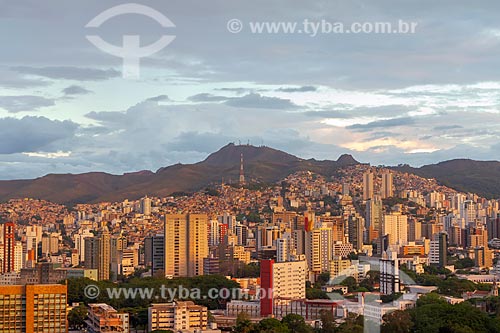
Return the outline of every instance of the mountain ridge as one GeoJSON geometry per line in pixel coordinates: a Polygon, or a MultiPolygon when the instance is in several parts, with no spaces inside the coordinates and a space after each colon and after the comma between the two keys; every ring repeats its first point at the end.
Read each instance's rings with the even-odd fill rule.
{"type": "MultiPolygon", "coordinates": [[[[160,168],[156,171],[144,170],[116,175],[103,172],[90,172],[78,174],[50,174],[33,179],[11,180],[0,181],[0,200],[4,201],[13,198],[37,198],[65,204],[86,203],[105,201],[117,201],[125,199],[136,199],[145,195],[166,196],[174,192],[192,192],[221,181],[238,180],[239,176],[241,154],[243,154],[245,177],[250,182],[276,182],[297,171],[310,171],[329,176],[333,175],[337,169],[345,166],[362,164],[349,154],[343,154],[336,160],[328,160],[304,159],[273,148],[264,146],[238,145],[231,143],[208,155],[204,160],[191,164],[183,164],[179,163],[160,168]]],[[[406,165],[391,167],[393,170],[412,173],[427,178],[435,178],[444,185],[466,192],[474,192],[486,197],[500,197],[500,161],[478,161],[457,159],[417,168],[406,165]]]]}
{"type": "Polygon", "coordinates": [[[340,162],[327,160],[323,161],[306,160],[276,149],[264,146],[238,145],[231,143],[208,156],[202,161],[192,164],[175,164],[160,168],[155,172],[145,170],[117,175],[101,172],[92,172],[77,174],[50,174],[33,179],[0,181],[0,200],[4,201],[13,198],[22,198],[26,197],[43,199],[59,203],[69,204],[104,201],[115,201],[127,198],[136,199],[146,194],[151,195],[166,196],[172,193],[181,191],[188,192],[195,191],[214,183],[229,179],[237,180],[239,176],[241,154],[243,154],[245,174],[246,179],[261,182],[272,182],[277,181],[295,172],[303,170],[309,170],[325,174],[331,174],[337,167],[359,163],[353,157],[344,156],[340,162]]]}
{"type": "Polygon", "coordinates": [[[463,192],[467,192],[476,193],[488,199],[495,198],[500,198],[500,162],[495,160],[483,161],[478,161],[470,159],[459,158],[427,165],[416,168],[407,165],[403,165],[396,167],[390,167],[394,170],[411,173],[427,178],[434,178],[442,184],[463,192]]]}

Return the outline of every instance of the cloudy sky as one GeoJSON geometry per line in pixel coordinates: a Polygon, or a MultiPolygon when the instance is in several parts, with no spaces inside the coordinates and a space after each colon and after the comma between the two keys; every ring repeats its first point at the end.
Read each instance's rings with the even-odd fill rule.
{"type": "Polygon", "coordinates": [[[49,173],[71,173],[98,171],[121,173],[146,169],[154,170],[169,164],[197,162],[229,142],[241,142],[274,147],[304,158],[335,159],[342,153],[350,153],[360,161],[387,165],[407,163],[417,166],[453,158],[500,159],[500,1],[374,1],[370,0],[320,1],[170,1],[136,1],[154,9],[169,19],[176,27],[166,27],[149,17],[138,14],[126,14],[111,18],[97,27],[85,27],[92,19],[107,9],[127,1],[0,0],[0,179],[34,178],[49,173]],[[300,25],[306,19],[312,22],[340,23],[347,27],[354,23],[389,22],[395,26],[400,21],[417,23],[414,34],[330,33],[252,33],[250,25],[260,22],[296,22],[300,25]],[[97,35],[110,44],[121,46],[123,35],[139,35],[141,47],[152,44],[164,35],[176,36],[163,50],[140,60],[140,77],[122,78],[122,59],[99,50],[87,39],[87,35],[97,35]],[[228,21],[238,19],[241,24],[239,33],[228,32],[228,21]]]}

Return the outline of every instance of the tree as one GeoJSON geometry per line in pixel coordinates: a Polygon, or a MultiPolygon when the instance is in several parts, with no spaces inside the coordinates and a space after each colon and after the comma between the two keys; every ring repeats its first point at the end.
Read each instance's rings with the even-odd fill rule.
{"type": "Polygon", "coordinates": [[[250,320],[248,314],[244,312],[242,312],[237,315],[236,322],[236,324],[233,330],[236,333],[249,333],[253,332],[254,326],[250,320]]]}
{"type": "Polygon", "coordinates": [[[447,304],[446,300],[442,298],[442,297],[435,293],[428,293],[430,294],[423,295],[418,299],[416,303],[417,307],[422,307],[429,304],[439,304],[443,305],[447,304]]]}
{"type": "Polygon", "coordinates": [[[347,277],[340,283],[340,284],[348,287],[348,291],[351,292],[355,291],[357,288],[357,283],[355,278],[351,276],[347,277]]]}
{"type": "Polygon", "coordinates": [[[330,276],[331,278],[330,272],[327,271],[320,274],[317,279],[317,284],[318,282],[319,286],[322,286],[326,284],[330,281],[330,276]]]}
{"type": "Polygon", "coordinates": [[[274,318],[266,318],[262,320],[261,320],[253,332],[258,333],[290,333],[289,329],[287,325],[274,318]]]}
{"type": "Polygon", "coordinates": [[[381,326],[383,332],[400,333],[405,333],[409,332],[413,326],[413,322],[412,322],[410,313],[407,311],[402,311],[398,310],[398,311],[391,312],[383,316],[383,322],[382,328],[381,326]]]}
{"type": "Polygon", "coordinates": [[[82,329],[85,325],[85,320],[87,316],[87,311],[88,313],[87,307],[82,303],[77,307],[73,308],[68,314],[68,323],[69,327],[78,330],[82,329]]]}
{"type": "Polygon", "coordinates": [[[288,314],[282,319],[282,323],[286,325],[291,333],[312,333],[313,331],[312,327],[307,324],[302,316],[295,314],[288,314]]]}
{"type": "Polygon", "coordinates": [[[467,258],[460,259],[455,262],[454,265],[456,269],[460,269],[474,267],[475,265],[475,264],[474,260],[471,259],[467,257],[467,258]]]}
{"type": "Polygon", "coordinates": [[[335,333],[336,328],[335,321],[333,314],[331,311],[324,310],[320,310],[320,314],[321,328],[320,333],[335,333]]]}
{"type": "Polygon", "coordinates": [[[365,317],[352,314],[350,314],[343,323],[338,326],[336,333],[363,333],[364,329],[364,318],[365,317]]]}
{"type": "Polygon", "coordinates": [[[306,287],[306,298],[309,299],[329,299],[329,298],[326,292],[322,291],[321,289],[315,288],[310,288],[306,287]]]}
{"type": "Polygon", "coordinates": [[[417,307],[410,312],[415,327],[411,330],[417,333],[427,333],[454,332],[458,333],[481,332],[491,333],[496,332],[500,332],[500,321],[496,318],[492,318],[468,302],[464,302],[454,305],[449,304],[445,301],[431,294],[422,297],[417,302],[417,307]]]}

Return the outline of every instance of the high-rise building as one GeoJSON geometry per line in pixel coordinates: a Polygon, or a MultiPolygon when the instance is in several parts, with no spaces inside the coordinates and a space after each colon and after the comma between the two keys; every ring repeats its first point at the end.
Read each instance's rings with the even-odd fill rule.
{"type": "Polygon", "coordinates": [[[57,233],[53,233],[47,234],[43,234],[42,237],[42,254],[47,256],[51,254],[57,254],[59,251],[59,241],[61,238],[61,234],[57,233]]]}
{"type": "Polygon", "coordinates": [[[23,245],[21,242],[17,242],[15,243],[14,256],[14,270],[15,272],[19,272],[23,267],[24,266],[24,262],[23,257],[24,257],[23,252],[23,245]]]}
{"type": "Polygon", "coordinates": [[[207,228],[208,218],[206,214],[167,214],[165,217],[165,259],[164,268],[166,276],[170,276],[174,277],[203,275],[203,259],[209,256],[207,228]]]}
{"type": "Polygon", "coordinates": [[[207,307],[196,305],[191,301],[177,301],[179,302],[170,303],[152,304],[148,309],[148,332],[155,331],[186,331],[193,332],[204,331],[207,329],[208,321],[208,311],[207,307]]]}
{"type": "Polygon", "coordinates": [[[109,232],[107,227],[104,227],[101,231],[98,237],[99,245],[99,255],[98,274],[99,280],[109,280],[110,278],[111,251],[110,236],[109,232]]]}
{"type": "Polygon", "coordinates": [[[164,246],[165,246],[164,235],[156,235],[154,236],[146,237],[144,241],[144,257],[145,265],[151,266],[151,270],[153,275],[159,272],[164,272],[164,257],[165,253],[164,246]]]}
{"type": "Polygon", "coordinates": [[[275,305],[286,303],[293,299],[305,299],[305,289],[307,270],[307,263],[304,261],[298,261],[275,263],[274,260],[262,260],[260,275],[262,293],[260,299],[260,306],[261,316],[268,316],[273,314],[275,305]]]}
{"type": "Polygon", "coordinates": [[[291,233],[284,233],[282,237],[276,240],[276,262],[283,262],[290,261],[291,256],[296,254],[296,252],[294,244],[294,239],[291,233]]]}
{"type": "Polygon", "coordinates": [[[31,260],[36,261],[38,257],[38,244],[41,242],[43,231],[41,226],[27,226],[26,229],[26,252],[28,253],[32,253],[33,259],[31,260]]]}
{"type": "Polygon", "coordinates": [[[91,236],[93,237],[89,237],[85,238],[84,242],[85,256],[84,254],[85,259],[84,264],[85,268],[90,269],[98,269],[99,263],[98,261],[99,257],[99,242],[97,237],[91,236]]]}
{"type": "Polygon", "coordinates": [[[77,233],[73,235],[74,244],[79,256],[79,261],[84,263],[85,259],[85,238],[93,237],[94,235],[95,234],[91,233],[89,229],[79,229],[77,233]]]}
{"type": "Polygon", "coordinates": [[[51,284],[40,285],[34,284],[26,285],[0,286],[0,322],[0,332],[19,332],[42,333],[48,332],[55,333],[66,333],[68,329],[67,322],[67,285],[51,284]]]}
{"type": "Polygon", "coordinates": [[[146,196],[140,200],[140,206],[141,212],[142,214],[147,216],[151,215],[151,199],[146,196]]]}
{"type": "Polygon", "coordinates": [[[187,254],[188,262],[188,276],[194,276],[203,275],[203,259],[208,256],[209,252],[208,248],[207,229],[207,224],[208,218],[206,214],[188,214],[188,250],[187,254]]]}
{"type": "Polygon", "coordinates": [[[464,242],[463,231],[464,231],[461,227],[457,225],[452,225],[448,230],[449,240],[449,244],[453,246],[463,247],[464,242]]]}
{"type": "Polygon", "coordinates": [[[447,264],[447,233],[436,233],[430,243],[429,258],[429,262],[440,267],[445,267],[447,264]]]}
{"type": "Polygon", "coordinates": [[[333,247],[332,232],[331,228],[323,227],[314,229],[305,233],[305,253],[308,265],[309,271],[314,274],[317,275],[329,270],[330,266],[330,261],[333,255],[333,247]]]}
{"type": "Polygon", "coordinates": [[[186,214],[167,214],[165,217],[165,256],[164,254],[165,262],[164,266],[166,276],[177,277],[188,275],[187,254],[187,233],[188,223],[186,214]]]}
{"type": "Polygon", "coordinates": [[[397,245],[395,244],[404,245],[407,243],[408,231],[407,215],[403,215],[399,213],[393,213],[384,215],[384,221],[382,226],[382,230],[381,237],[388,236],[388,245],[397,245]]]}
{"type": "Polygon", "coordinates": [[[461,218],[464,218],[466,226],[467,226],[474,223],[476,218],[476,207],[475,203],[471,200],[467,200],[463,202],[461,209],[461,218]]]}
{"type": "Polygon", "coordinates": [[[277,239],[281,237],[280,229],[276,226],[270,225],[259,225],[257,228],[256,246],[257,250],[261,250],[265,248],[272,247],[275,243],[277,239]]]}
{"type": "Polygon", "coordinates": [[[417,220],[418,219],[413,218],[408,221],[408,241],[413,241],[420,240],[422,236],[422,223],[417,220]]]}
{"type": "Polygon", "coordinates": [[[117,276],[119,272],[120,261],[122,256],[122,252],[127,248],[128,244],[127,238],[121,233],[110,236],[110,255],[111,271],[117,276]]]}
{"type": "Polygon", "coordinates": [[[489,237],[489,241],[490,240],[494,238],[500,238],[500,213],[496,213],[493,217],[489,217],[487,221],[487,228],[489,237]]]}
{"type": "Polygon", "coordinates": [[[366,206],[365,226],[367,230],[371,228],[373,230],[380,232],[381,230],[383,219],[383,205],[382,201],[379,196],[375,196],[375,197],[367,201],[366,206]]]}
{"type": "Polygon", "coordinates": [[[110,276],[111,256],[110,236],[107,227],[105,227],[99,232],[98,236],[90,237],[85,238],[85,260],[84,264],[85,268],[90,269],[98,269],[98,280],[109,280],[110,276]]]}
{"type": "Polygon", "coordinates": [[[387,172],[382,173],[382,182],[381,193],[382,199],[388,198],[394,196],[393,185],[393,174],[389,171],[385,171],[387,172]]]}
{"type": "Polygon", "coordinates": [[[247,244],[248,231],[248,227],[245,225],[238,223],[237,223],[235,228],[236,230],[235,235],[236,233],[237,239],[237,244],[239,245],[246,246],[247,244]]]}
{"type": "Polygon", "coordinates": [[[486,247],[476,247],[474,250],[475,266],[479,268],[489,268],[493,267],[492,252],[491,250],[486,247]]]}
{"type": "Polygon", "coordinates": [[[12,222],[6,222],[3,226],[3,273],[7,273],[15,271],[15,224],[12,222]]]}
{"type": "Polygon", "coordinates": [[[363,246],[363,236],[364,226],[365,222],[363,218],[357,214],[351,214],[348,218],[348,235],[349,241],[353,246],[354,250],[361,250],[363,246]]]}
{"type": "Polygon", "coordinates": [[[219,221],[217,220],[211,219],[208,223],[208,243],[210,247],[218,246],[220,242],[220,234],[219,221]]]}
{"type": "Polygon", "coordinates": [[[380,290],[381,294],[385,295],[389,295],[400,292],[400,288],[399,265],[397,255],[393,254],[389,258],[386,254],[380,261],[380,290]]]}
{"type": "Polygon", "coordinates": [[[373,173],[369,171],[363,175],[363,200],[368,200],[372,198],[373,198],[374,190],[374,175],[373,173]]]}

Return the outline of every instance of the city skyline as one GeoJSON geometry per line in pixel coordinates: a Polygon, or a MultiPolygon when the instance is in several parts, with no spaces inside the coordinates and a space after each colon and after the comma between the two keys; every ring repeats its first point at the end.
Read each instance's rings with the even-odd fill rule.
{"type": "Polygon", "coordinates": [[[493,0],[473,2],[466,0],[314,0],[233,1],[157,0],[96,0],[78,1],[0,0],[0,195],[0,332],[44,332],[324,333],[391,332],[395,333],[500,332],[500,77],[495,69],[500,66],[500,2],[493,0]]]}
{"type": "Polygon", "coordinates": [[[257,145],[264,144],[304,158],[333,159],[344,153],[351,154],[361,161],[389,165],[404,163],[418,166],[455,158],[486,160],[498,159],[500,151],[498,98],[500,83],[492,68],[497,68],[500,43],[500,26],[494,13],[499,4],[492,1],[473,7],[465,1],[433,3],[423,6],[382,1],[375,4],[368,1],[304,4],[277,1],[260,6],[241,2],[234,6],[220,1],[212,1],[195,10],[192,2],[171,2],[150,1],[143,3],[167,16],[176,25],[165,30],[176,38],[163,50],[142,60],[139,80],[122,78],[122,60],[102,52],[85,38],[94,33],[110,43],[118,44],[124,34],[140,34],[144,44],[152,43],[165,32],[153,21],[140,15],[115,17],[98,28],[85,28],[91,19],[121,2],[114,1],[67,5],[60,0],[42,4],[36,1],[2,2],[1,21],[6,27],[0,35],[3,42],[9,45],[0,56],[0,128],[2,142],[0,149],[0,178],[5,179],[33,178],[50,173],[74,173],[101,171],[117,174],[145,169],[154,170],[177,163],[191,163],[201,160],[228,142],[251,142],[257,145]],[[307,19],[311,22],[417,22],[415,34],[349,34],[251,33],[249,24],[253,22],[303,22],[307,19]],[[244,29],[239,33],[228,32],[228,22],[233,19],[241,21],[244,29]]]}

